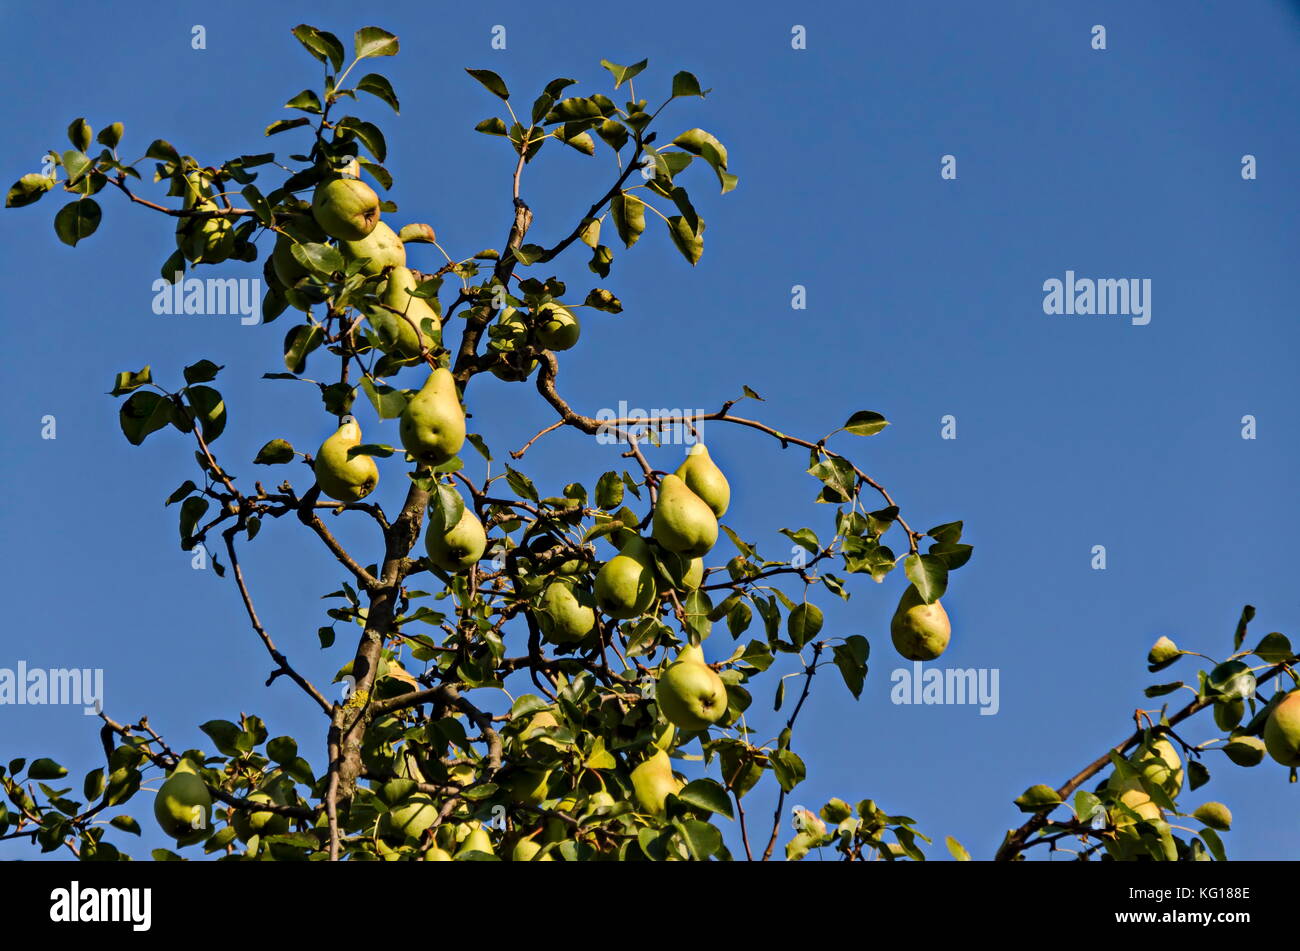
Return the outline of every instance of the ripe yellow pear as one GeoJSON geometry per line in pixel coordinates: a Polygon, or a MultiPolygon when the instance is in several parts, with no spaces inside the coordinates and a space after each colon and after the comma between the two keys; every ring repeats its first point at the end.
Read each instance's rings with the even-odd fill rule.
{"type": "Polygon", "coordinates": [[[481,825],[476,822],[471,824],[471,829],[457,850],[454,857],[458,859],[464,857],[467,853],[476,851],[495,855],[489,835],[481,825]]]}
{"type": "Polygon", "coordinates": [[[453,856],[444,849],[434,845],[425,850],[423,854],[423,861],[453,861],[453,856]]]}
{"type": "Polygon", "coordinates": [[[671,760],[665,751],[657,750],[653,755],[632,770],[631,777],[635,797],[642,810],[653,815],[659,815],[664,813],[667,795],[678,793],[684,784],[673,775],[671,760]]]}
{"type": "Polygon", "coordinates": [[[1270,714],[1265,724],[1263,736],[1267,751],[1271,757],[1283,766],[1300,767],[1300,689],[1293,691],[1280,701],[1270,714]]]}
{"type": "MultiPolygon", "coordinates": [[[[1162,810],[1141,787],[1136,781],[1131,780],[1127,783],[1119,783],[1117,801],[1135,812],[1144,820],[1153,820],[1161,818],[1162,810]]],[[[1136,820],[1118,810],[1112,810],[1112,819],[1116,826],[1121,828],[1135,824],[1136,820]]],[[[1113,776],[1109,783],[1117,782],[1113,776]]]]}
{"type": "Polygon", "coordinates": [[[339,247],[345,261],[365,261],[360,272],[369,275],[380,275],[386,267],[401,267],[406,265],[406,254],[404,244],[390,226],[380,220],[375,225],[368,235],[360,239],[340,241],[339,247]]]}
{"type": "Polygon", "coordinates": [[[292,248],[295,243],[323,243],[327,237],[310,215],[303,214],[294,216],[281,227],[283,233],[277,235],[271,259],[274,273],[283,285],[291,287],[309,274],[308,270],[293,257],[292,248]]]}
{"type": "Polygon", "coordinates": [[[356,502],[370,494],[378,484],[379,472],[375,461],[371,456],[361,455],[348,456],[348,450],[361,444],[361,428],[354,420],[343,423],[336,432],[325,440],[316,454],[314,468],[318,483],[323,493],[339,502],[356,502]]]}
{"type": "Polygon", "coordinates": [[[467,504],[464,508],[457,524],[448,531],[442,523],[440,508],[430,511],[429,524],[425,536],[426,550],[430,560],[435,566],[452,573],[470,568],[482,558],[487,542],[484,526],[467,504]]]}
{"type": "Polygon", "coordinates": [[[904,658],[915,661],[927,661],[936,659],[946,650],[950,639],[951,627],[947,613],[939,601],[926,605],[914,585],[909,585],[902,597],[890,624],[891,638],[896,649],[904,658]]]}
{"type": "Polygon", "coordinates": [[[465,415],[457,391],[454,379],[448,370],[440,367],[432,372],[421,389],[408,403],[400,418],[399,433],[403,446],[417,461],[432,466],[439,466],[453,458],[463,446],[466,433],[465,415]]]}
{"type": "Polygon", "coordinates": [[[154,800],[154,813],[159,825],[166,834],[180,841],[193,842],[210,834],[212,798],[206,786],[193,764],[186,760],[181,760],[168,778],[162,783],[154,800]]]}
{"type": "Polygon", "coordinates": [[[421,356],[421,342],[426,350],[435,350],[441,342],[441,323],[435,311],[425,298],[411,296],[418,284],[411,269],[399,265],[391,271],[380,297],[383,306],[370,314],[369,319],[380,339],[384,351],[405,358],[413,359],[421,356]],[[418,336],[415,327],[421,328],[418,336]]]}
{"type": "Polygon", "coordinates": [[[585,639],[595,628],[595,601],[589,593],[567,582],[556,580],[548,585],[539,602],[536,618],[544,636],[553,643],[573,643],[585,639]]]}
{"type": "Polygon", "coordinates": [[[713,510],[685,484],[682,478],[670,473],[661,480],[652,523],[652,534],[655,540],[666,549],[690,557],[702,556],[708,552],[717,541],[719,526],[713,510]]]}
{"type": "Polygon", "coordinates": [[[650,552],[644,541],[632,535],[619,554],[605,563],[596,575],[594,589],[597,604],[604,613],[615,619],[629,619],[646,613],[654,605],[658,595],[650,552]]]}
{"type": "Polygon", "coordinates": [[[511,861],[555,861],[550,853],[537,858],[538,853],[542,851],[542,846],[532,839],[525,838],[518,841],[512,850],[511,855],[511,861]]]}
{"type": "Polygon", "coordinates": [[[727,711],[727,696],[724,682],[706,663],[702,650],[698,646],[687,645],[680,653],[677,659],[664,670],[656,683],[656,700],[665,718],[679,728],[689,731],[700,731],[723,718],[727,711]]]}
{"type": "Polygon", "coordinates": [[[537,315],[536,333],[538,342],[546,349],[554,351],[568,350],[577,343],[580,333],[580,325],[576,316],[566,308],[554,303],[547,303],[540,308],[537,315]]]}
{"type": "Polygon", "coordinates": [[[1147,782],[1159,786],[1171,797],[1176,797],[1180,791],[1183,783],[1184,774],[1181,760],[1175,747],[1167,738],[1161,737],[1152,742],[1150,751],[1140,748],[1130,757],[1130,761],[1137,767],[1147,782]]]}
{"type": "Polygon", "coordinates": [[[358,179],[337,177],[323,182],[314,190],[312,202],[312,214],[319,225],[330,236],[343,241],[358,241],[372,232],[380,220],[380,203],[377,195],[368,185],[358,179]]]}
{"type": "Polygon", "coordinates": [[[728,509],[730,498],[730,489],[728,481],[710,456],[707,447],[700,441],[689,448],[685,459],[674,473],[700,498],[710,507],[716,517],[721,518],[728,509]]]}

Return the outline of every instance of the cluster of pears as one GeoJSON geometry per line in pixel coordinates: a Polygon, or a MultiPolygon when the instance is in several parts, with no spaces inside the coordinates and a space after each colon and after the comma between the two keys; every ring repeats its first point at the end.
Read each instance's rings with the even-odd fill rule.
{"type": "Polygon", "coordinates": [[[687,557],[698,557],[707,553],[717,541],[719,529],[718,520],[728,509],[730,497],[730,488],[725,476],[712,460],[704,443],[695,443],[688,451],[686,458],[676,471],[661,480],[653,518],[652,537],[665,549],[687,557]]]}
{"type": "MultiPolygon", "coordinates": [[[[288,833],[291,819],[286,815],[264,810],[236,810],[232,820],[233,825],[240,840],[246,842],[254,836],[263,837],[288,833]]],[[[287,805],[287,798],[283,791],[283,785],[278,778],[264,778],[258,789],[247,796],[248,801],[265,804],[287,805]]]]}
{"type": "MultiPolygon", "coordinates": [[[[1123,804],[1146,821],[1161,818],[1162,811],[1143,787],[1141,780],[1160,788],[1171,798],[1176,797],[1182,788],[1184,776],[1183,764],[1175,747],[1168,739],[1161,736],[1147,747],[1141,747],[1128,759],[1138,774],[1122,780],[1113,773],[1107,782],[1107,788],[1123,804]]],[[[1117,827],[1131,826],[1136,822],[1131,816],[1115,811],[1112,817],[1117,827]]]]}
{"type": "MultiPolygon", "coordinates": [[[[188,262],[214,264],[229,259],[235,252],[236,241],[234,225],[229,217],[181,217],[178,222],[176,230],[177,246],[188,262]]],[[[220,210],[201,172],[196,170],[185,175],[183,189],[183,207],[186,211],[215,213],[220,210]]]]}
{"type": "Polygon", "coordinates": [[[946,611],[939,600],[926,604],[915,586],[910,584],[902,596],[890,623],[891,640],[901,656],[911,661],[929,661],[937,658],[947,649],[951,634],[951,624],[946,611]]]}
{"type": "Polygon", "coordinates": [[[536,308],[533,314],[531,328],[527,314],[512,306],[503,308],[489,331],[489,336],[493,342],[491,349],[503,355],[503,360],[490,367],[494,376],[507,381],[523,381],[536,369],[539,360],[528,351],[531,343],[547,350],[562,351],[576,346],[582,330],[578,318],[569,308],[559,303],[549,301],[536,308]]]}
{"type": "Polygon", "coordinates": [[[163,831],[183,845],[195,842],[207,837],[210,833],[212,798],[194,763],[187,759],[181,759],[160,787],[154,799],[154,812],[156,820],[163,831]]]}

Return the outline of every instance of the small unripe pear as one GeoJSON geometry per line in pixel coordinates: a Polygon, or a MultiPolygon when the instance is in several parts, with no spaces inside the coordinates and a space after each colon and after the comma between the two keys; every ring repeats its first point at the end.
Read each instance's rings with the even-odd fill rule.
{"type": "Polygon", "coordinates": [[[210,833],[210,814],[212,799],[204,781],[197,774],[193,765],[183,760],[160,787],[154,801],[154,813],[159,825],[166,834],[180,841],[194,841],[210,833]]]}
{"type": "Polygon", "coordinates": [[[555,861],[550,853],[537,858],[538,853],[542,851],[542,846],[532,839],[521,839],[515,845],[511,853],[511,861],[555,861]]]}
{"type": "Polygon", "coordinates": [[[462,842],[455,854],[455,858],[460,859],[465,857],[467,853],[476,851],[486,853],[490,855],[495,853],[488,833],[483,829],[481,825],[476,822],[471,824],[471,828],[469,833],[462,842]]]}
{"type": "Polygon", "coordinates": [[[434,350],[439,346],[441,339],[441,323],[436,312],[426,299],[411,295],[418,285],[413,272],[404,266],[392,268],[380,297],[382,306],[367,315],[380,339],[380,345],[387,352],[399,357],[413,359],[421,356],[421,343],[425,350],[434,350]]]}
{"type": "Polygon", "coordinates": [[[358,241],[371,233],[380,220],[380,203],[377,195],[368,185],[358,179],[338,177],[321,183],[315,190],[312,201],[312,213],[320,227],[332,237],[345,241],[358,241]]]}
{"type": "Polygon", "coordinates": [[[1263,736],[1267,751],[1272,758],[1283,766],[1295,767],[1300,766],[1300,688],[1288,694],[1274,708],[1265,723],[1263,736]]]}
{"type": "Polygon", "coordinates": [[[689,488],[711,508],[717,518],[721,518],[729,508],[730,488],[727,479],[711,458],[707,447],[701,441],[688,448],[686,458],[674,473],[681,478],[689,488]]]}
{"type": "Polygon", "coordinates": [[[537,319],[536,330],[538,342],[548,350],[561,351],[569,349],[577,343],[580,333],[580,325],[576,316],[566,308],[554,303],[548,303],[539,308],[537,319]]]}
{"type": "MultiPolygon", "coordinates": [[[[236,810],[232,820],[232,824],[241,840],[246,841],[254,835],[265,836],[284,834],[289,830],[290,820],[288,816],[268,811],[236,810]]],[[[285,805],[283,794],[259,790],[248,795],[247,799],[251,802],[285,805]]]]}
{"type": "Polygon", "coordinates": [[[1244,701],[1240,699],[1217,702],[1214,706],[1214,719],[1217,726],[1222,730],[1229,731],[1237,727],[1240,723],[1244,715],[1244,701]]]}
{"type": "Polygon", "coordinates": [[[274,273],[283,285],[291,287],[309,274],[308,270],[292,255],[292,249],[295,243],[324,243],[326,236],[312,216],[303,214],[294,216],[281,227],[285,233],[277,235],[271,260],[274,273]]]}
{"type": "Polygon", "coordinates": [[[902,597],[890,624],[891,637],[896,650],[906,659],[916,661],[928,661],[936,659],[946,650],[950,639],[951,627],[947,613],[938,600],[930,604],[924,603],[915,585],[909,585],[902,597]]]}
{"type": "Polygon", "coordinates": [[[1161,737],[1152,742],[1150,750],[1144,750],[1140,747],[1129,759],[1140,771],[1147,782],[1161,787],[1171,797],[1176,797],[1181,789],[1184,776],[1182,762],[1173,744],[1166,737],[1161,737]]]}
{"type": "Polygon", "coordinates": [[[349,458],[348,451],[361,444],[361,431],[358,423],[354,420],[343,423],[335,433],[326,439],[316,454],[314,468],[318,483],[324,494],[340,502],[356,502],[370,494],[378,484],[379,474],[375,460],[369,455],[355,455],[349,458]]]}

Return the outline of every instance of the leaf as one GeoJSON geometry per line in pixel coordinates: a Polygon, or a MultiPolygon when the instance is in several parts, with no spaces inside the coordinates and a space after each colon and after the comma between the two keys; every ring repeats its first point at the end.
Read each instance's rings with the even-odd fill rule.
{"type": "Polygon", "coordinates": [[[787,620],[787,633],[797,649],[807,643],[819,633],[823,625],[823,615],[821,611],[815,604],[805,602],[796,606],[789,614],[787,620]]]}
{"type": "Polygon", "coordinates": [[[808,469],[809,473],[823,482],[824,487],[817,501],[835,504],[846,503],[852,499],[855,493],[856,475],[851,465],[845,460],[839,457],[832,457],[819,462],[808,469]]]}
{"type": "Polygon", "coordinates": [[[706,226],[702,219],[697,221],[697,227],[693,230],[683,216],[670,216],[667,221],[667,225],[671,239],[679,251],[688,261],[692,266],[696,265],[702,256],[703,248],[703,234],[706,226]]]}
{"type": "Polygon", "coordinates": [[[608,70],[615,80],[615,89],[619,88],[626,82],[642,72],[648,66],[648,58],[629,66],[621,66],[603,58],[599,64],[608,70]]]}
{"type": "Polygon", "coordinates": [[[692,73],[685,71],[680,71],[673,76],[671,98],[691,96],[697,96],[703,98],[706,94],[702,91],[697,79],[692,73]]]}
{"type": "Polygon", "coordinates": [[[1036,784],[1025,790],[1014,802],[1021,811],[1029,813],[1048,811],[1063,803],[1055,789],[1045,784],[1036,784]]]}
{"type": "Polygon", "coordinates": [[[859,411],[852,415],[842,428],[845,431],[858,436],[869,436],[878,433],[888,426],[889,422],[882,415],[869,411],[859,411]]]}
{"type": "Polygon", "coordinates": [[[357,30],[354,36],[354,51],[356,59],[396,55],[399,51],[399,42],[396,36],[378,27],[368,26],[357,30]]]}
{"type": "Polygon", "coordinates": [[[47,758],[39,758],[31,763],[27,772],[28,778],[32,780],[43,780],[58,779],[66,775],[68,770],[54,760],[47,758]]]}
{"type": "Polygon", "coordinates": [[[386,141],[384,136],[379,127],[372,123],[347,115],[336,124],[336,131],[349,133],[363,144],[378,162],[384,162],[387,154],[386,141]]]}
{"type": "Polygon", "coordinates": [[[157,139],[152,142],[145,152],[145,157],[174,164],[180,164],[180,157],[176,149],[167,140],[157,139]]]}
{"type": "Polygon", "coordinates": [[[210,444],[218,438],[224,430],[228,418],[222,395],[214,389],[206,386],[189,386],[186,391],[186,398],[190,408],[200,425],[203,439],[210,444]]]}
{"type": "Polygon", "coordinates": [[[729,819],[734,819],[732,802],[721,784],[712,779],[704,778],[692,781],[676,794],[679,799],[692,806],[725,816],[729,819]]]}
{"type": "Polygon", "coordinates": [[[114,387],[109,394],[115,396],[123,395],[152,382],[151,367],[147,364],[142,370],[135,373],[127,371],[120,372],[116,375],[114,387]]]}
{"type": "Polygon", "coordinates": [[[618,473],[610,471],[603,474],[597,481],[595,495],[597,506],[603,509],[611,510],[621,505],[624,497],[624,488],[622,480],[618,473]]]}
{"type": "Polygon", "coordinates": [[[328,61],[336,72],[342,68],[345,53],[341,42],[331,33],[319,30],[305,23],[293,28],[292,33],[308,51],[321,62],[328,61]]]}
{"type": "Polygon", "coordinates": [[[860,635],[849,635],[843,644],[837,644],[832,648],[833,659],[842,676],[847,687],[856,699],[860,698],[868,670],[867,661],[869,655],[870,645],[867,639],[860,635]]]}
{"type": "Polygon", "coordinates": [[[208,360],[204,359],[184,368],[183,375],[187,383],[194,384],[208,382],[214,379],[223,367],[208,360]]]}
{"type": "Polygon", "coordinates": [[[209,500],[201,496],[192,496],[182,501],[179,519],[179,525],[182,549],[190,549],[193,545],[194,540],[193,535],[198,523],[209,507],[209,500]]]}
{"type": "Polygon", "coordinates": [[[466,72],[492,93],[503,100],[508,100],[510,95],[507,86],[498,74],[490,70],[482,69],[472,69],[466,68],[466,72]]]}
{"type": "Polygon", "coordinates": [[[673,140],[673,144],[694,155],[700,156],[723,169],[727,168],[728,154],[724,145],[711,134],[702,129],[694,128],[679,135],[673,140]]]}
{"type": "Polygon", "coordinates": [[[1249,623],[1254,619],[1256,612],[1255,608],[1251,605],[1245,605],[1242,610],[1234,635],[1233,646],[1234,651],[1240,649],[1245,637],[1249,623]]]}
{"type": "Polygon", "coordinates": [[[83,118],[76,118],[68,125],[67,134],[72,145],[81,152],[87,152],[93,140],[93,130],[87,121],[83,118]]]}
{"type": "Polygon", "coordinates": [[[1208,676],[1206,682],[1209,691],[1225,699],[1247,700],[1254,696],[1256,687],[1256,679],[1249,666],[1242,662],[1233,660],[1226,662],[1215,667],[1208,676]]]}
{"type": "Polygon", "coordinates": [[[398,98],[393,89],[389,80],[385,76],[375,73],[365,75],[359,80],[356,87],[359,91],[363,91],[375,96],[383,101],[391,107],[395,113],[400,114],[400,106],[398,98]]]}
{"type": "Polygon", "coordinates": [[[539,497],[533,482],[525,475],[506,465],[507,482],[513,491],[520,497],[535,502],[539,501],[539,497]]]}
{"type": "Polygon", "coordinates": [[[481,121],[474,127],[476,131],[486,134],[504,136],[508,135],[508,129],[504,121],[498,117],[491,117],[481,121]]]}
{"type": "Polygon", "coordinates": [[[971,861],[971,857],[968,851],[952,836],[945,836],[945,843],[949,851],[957,861],[971,861]]]}
{"type": "Polygon", "coordinates": [[[806,777],[806,768],[801,758],[790,749],[780,749],[771,756],[771,766],[780,786],[788,793],[806,777]]]}
{"type": "Polygon", "coordinates": [[[645,229],[644,205],[638,197],[621,191],[611,201],[611,210],[619,237],[628,249],[635,244],[645,229]]]}
{"type": "Polygon", "coordinates": [[[704,861],[721,849],[723,844],[721,834],[717,828],[706,822],[694,819],[690,819],[683,822],[674,823],[678,828],[693,858],[699,861],[704,861]]]}
{"type": "Polygon", "coordinates": [[[291,443],[281,438],[277,438],[269,441],[259,450],[254,460],[254,464],[271,465],[289,463],[294,457],[295,453],[291,443]]]}
{"type": "Polygon", "coordinates": [[[315,114],[322,114],[321,100],[312,89],[305,89],[285,103],[285,108],[296,109],[315,114]]]}
{"type": "Polygon", "coordinates": [[[115,149],[120,142],[124,131],[124,125],[120,122],[115,122],[101,130],[95,140],[109,149],[115,149]]]}
{"type": "Polygon", "coordinates": [[[197,490],[196,484],[191,480],[187,480],[171,494],[165,501],[165,507],[169,506],[185,498],[197,490]]]}
{"type": "Polygon", "coordinates": [[[266,127],[264,131],[264,135],[269,137],[292,129],[304,126],[309,124],[311,120],[304,117],[298,118],[277,120],[266,127]]]}
{"type": "Polygon", "coordinates": [[[238,746],[242,730],[235,724],[226,720],[214,719],[200,725],[200,729],[211,738],[217,749],[224,754],[230,756],[238,756],[243,752],[238,746]]]}
{"type": "Polygon", "coordinates": [[[360,386],[374,407],[380,419],[394,419],[400,417],[407,404],[407,397],[402,391],[386,385],[377,385],[367,376],[361,382],[360,386]]]}
{"type": "Polygon", "coordinates": [[[63,243],[73,246],[96,231],[102,218],[102,212],[98,204],[91,198],[83,198],[65,205],[55,216],[54,227],[56,234],[63,243]]]}
{"type": "Polygon", "coordinates": [[[1263,638],[1253,652],[1268,664],[1279,664],[1290,660],[1295,653],[1289,640],[1286,636],[1278,632],[1273,632],[1263,638]]]}
{"type": "Polygon", "coordinates": [[[10,188],[5,201],[5,207],[21,207],[35,203],[49,190],[55,185],[55,179],[34,173],[30,173],[23,176],[10,188]]]}
{"type": "Polygon", "coordinates": [[[286,336],[284,344],[284,359],[286,367],[293,373],[298,374],[305,370],[307,355],[322,344],[324,340],[324,331],[320,326],[313,324],[304,324],[292,328],[286,336]]]}
{"type": "Polygon", "coordinates": [[[119,411],[119,422],[122,430],[128,441],[133,445],[140,445],[149,434],[163,428],[174,421],[174,406],[170,400],[150,391],[136,391],[122,405],[119,411]]]}
{"type": "Polygon", "coordinates": [[[266,748],[268,756],[277,763],[284,764],[291,763],[297,758],[298,748],[296,740],[289,736],[281,736],[268,741],[266,748]]]}
{"type": "Polygon", "coordinates": [[[137,836],[141,836],[141,829],[138,823],[133,817],[124,814],[116,816],[110,820],[110,825],[113,827],[137,836]]]}
{"type": "Polygon", "coordinates": [[[904,560],[904,570],[925,603],[930,604],[940,598],[946,590],[948,570],[942,559],[932,555],[923,555],[909,554],[904,560]]]}

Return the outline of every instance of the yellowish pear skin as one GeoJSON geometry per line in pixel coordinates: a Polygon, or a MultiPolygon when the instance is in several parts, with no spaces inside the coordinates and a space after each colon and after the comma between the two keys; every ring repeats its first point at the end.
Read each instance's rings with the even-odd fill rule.
{"type": "Polygon", "coordinates": [[[338,177],[323,182],[314,190],[312,202],[312,214],[324,233],[342,241],[358,241],[371,233],[380,220],[379,198],[369,186],[358,179],[338,177]]]}
{"type": "Polygon", "coordinates": [[[340,241],[340,250],[346,260],[366,260],[360,272],[371,276],[381,274],[386,267],[404,267],[406,263],[406,253],[404,244],[390,226],[381,220],[376,222],[370,233],[361,239],[340,241]]]}
{"type": "Polygon", "coordinates": [[[594,600],[580,589],[576,589],[569,583],[557,580],[550,583],[545,590],[539,602],[540,610],[536,616],[543,635],[549,640],[556,643],[573,643],[585,639],[595,628],[594,600]]]}
{"type": "Polygon", "coordinates": [[[314,468],[318,483],[324,494],[340,502],[356,502],[370,494],[378,484],[379,476],[377,464],[371,456],[359,455],[348,458],[348,450],[361,444],[361,429],[355,421],[349,421],[342,424],[336,432],[325,440],[316,454],[314,468]]]}
{"type": "Polygon", "coordinates": [[[545,349],[553,351],[562,351],[572,348],[578,341],[580,334],[580,324],[576,315],[561,305],[548,302],[539,309],[536,328],[537,340],[545,349]]]}
{"type": "Polygon", "coordinates": [[[705,555],[717,541],[719,526],[713,511],[702,499],[689,489],[681,477],[671,473],[661,480],[652,523],[652,534],[655,540],[666,549],[690,557],[705,555]]]}
{"type": "Polygon", "coordinates": [[[727,713],[727,696],[724,682],[707,664],[699,646],[688,645],[680,653],[677,659],[664,670],[656,684],[656,700],[663,715],[671,723],[681,729],[693,732],[703,730],[722,719],[727,713]]]}
{"type": "Polygon", "coordinates": [[[434,309],[424,298],[414,297],[411,293],[418,285],[412,271],[405,267],[395,267],[390,273],[380,296],[384,308],[369,315],[370,322],[378,334],[385,351],[401,357],[412,359],[420,357],[422,342],[425,350],[434,350],[439,346],[441,339],[441,323],[434,309]]]}
{"type": "Polygon", "coordinates": [[[675,472],[695,494],[707,504],[718,518],[722,517],[728,509],[730,500],[730,486],[725,476],[710,456],[707,447],[702,443],[695,443],[687,452],[686,458],[675,472]]]}
{"type": "Polygon", "coordinates": [[[603,565],[596,576],[594,587],[597,604],[604,613],[615,619],[630,619],[646,613],[655,603],[658,596],[650,554],[643,540],[634,535],[619,553],[603,565]]]}
{"type": "Polygon", "coordinates": [[[1300,767],[1300,690],[1295,690],[1281,700],[1271,713],[1265,723],[1263,734],[1266,750],[1273,759],[1283,766],[1300,767]]]}
{"type": "Polygon", "coordinates": [[[483,525],[469,506],[465,506],[457,525],[449,531],[444,530],[436,514],[431,512],[425,538],[427,554],[434,565],[452,573],[470,568],[482,558],[487,542],[483,525]]]}
{"type": "Polygon", "coordinates": [[[671,760],[665,751],[659,750],[632,770],[631,777],[635,797],[642,810],[653,815],[662,815],[665,810],[667,795],[678,793],[684,784],[673,775],[671,760]]]}
{"type": "Polygon", "coordinates": [[[896,649],[905,659],[916,661],[927,661],[936,659],[946,650],[951,636],[951,625],[946,611],[938,600],[927,605],[922,600],[914,585],[909,585],[902,597],[890,624],[891,638],[896,649]]]}
{"type": "Polygon", "coordinates": [[[432,466],[439,466],[453,458],[463,448],[466,432],[465,414],[458,395],[454,379],[448,369],[439,367],[432,372],[419,392],[412,397],[401,416],[399,424],[399,434],[404,448],[419,462],[432,466]]]}

